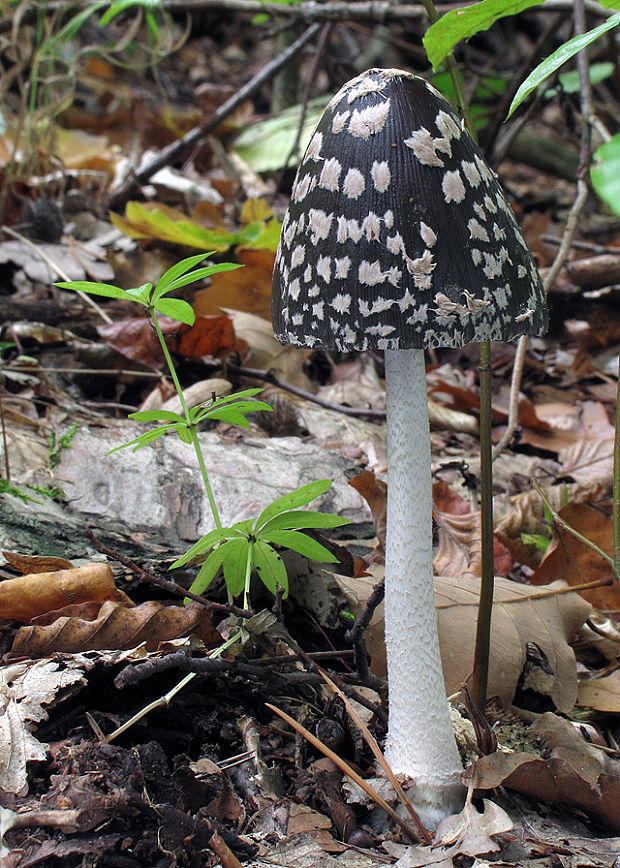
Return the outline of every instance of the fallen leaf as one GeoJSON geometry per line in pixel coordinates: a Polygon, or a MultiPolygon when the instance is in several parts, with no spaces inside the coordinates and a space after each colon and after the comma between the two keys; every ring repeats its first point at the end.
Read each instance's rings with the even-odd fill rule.
{"type": "MultiPolygon", "coordinates": [[[[577,704],[582,707],[593,708],[599,711],[613,713],[620,713],[620,671],[615,671],[610,674],[600,678],[595,678],[579,682],[577,704]]],[[[616,647],[620,654],[620,646],[616,647]]]]}
{"type": "Polygon", "coordinates": [[[191,603],[186,606],[168,605],[155,601],[149,601],[133,608],[127,608],[108,600],[101,607],[96,620],[87,620],[77,617],[61,617],[48,626],[35,626],[23,627],[18,630],[12,646],[12,654],[38,657],[61,651],[70,652],[104,649],[129,649],[145,643],[147,650],[154,650],[161,642],[191,634],[197,636],[206,644],[218,643],[222,638],[213,625],[209,611],[199,604],[191,603]]]}
{"type": "Polygon", "coordinates": [[[76,603],[92,601],[123,601],[125,605],[133,605],[127,596],[115,587],[112,571],[107,564],[94,563],[73,569],[31,574],[15,579],[10,579],[0,583],[0,617],[26,622],[39,615],[76,603]]]}
{"type": "MultiPolygon", "coordinates": [[[[532,576],[530,581],[535,585],[545,585],[559,578],[573,585],[613,578],[611,566],[598,554],[570,533],[556,526],[554,539],[550,544],[540,565],[532,576]]],[[[586,504],[574,504],[570,503],[560,509],[559,515],[567,524],[611,556],[613,548],[613,530],[611,518],[600,510],[586,504]]],[[[597,608],[606,611],[620,611],[620,589],[615,579],[613,585],[579,592],[585,599],[597,608]]]]}
{"type": "MultiPolygon", "coordinates": [[[[498,696],[504,705],[511,705],[526,659],[527,642],[535,643],[546,656],[553,673],[550,695],[558,710],[567,711],[574,706],[577,694],[577,678],[574,652],[567,642],[590,615],[590,606],[576,593],[539,596],[540,590],[496,576],[491,634],[491,664],[489,675],[488,696],[498,696]]],[[[479,580],[435,577],[435,597],[442,661],[447,694],[457,693],[472,673],[479,597],[479,580]]],[[[357,579],[334,575],[354,612],[362,610],[375,584],[383,578],[384,568],[378,564],[367,568],[372,577],[357,579]]],[[[383,631],[383,604],[376,609],[365,635],[372,671],[383,677],[387,672],[383,631]]],[[[559,590],[566,585],[557,581],[552,587],[559,590]]]]}
{"type": "Polygon", "coordinates": [[[464,778],[477,789],[494,789],[499,786],[503,786],[543,802],[561,803],[583,811],[615,832],[620,831],[620,776],[602,771],[594,760],[589,761],[580,753],[564,749],[561,756],[552,756],[547,759],[528,753],[496,753],[476,759],[464,773],[464,778]]]}
{"type": "Polygon", "coordinates": [[[238,252],[238,259],[244,268],[214,274],[211,278],[211,284],[209,288],[197,291],[194,297],[194,310],[197,315],[221,315],[223,309],[232,309],[251,313],[271,322],[271,292],[273,265],[275,257],[274,253],[268,250],[253,250],[247,249],[238,252]]]}
{"type": "Polygon", "coordinates": [[[34,556],[11,552],[2,551],[2,554],[8,563],[24,575],[31,573],[53,572],[58,570],[73,569],[73,564],[69,561],[62,558],[43,556],[34,556]]]}
{"type": "Polygon", "coordinates": [[[37,740],[31,731],[38,722],[48,720],[47,708],[56,702],[57,693],[86,683],[83,674],[83,667],[79,661],[41,660],[10,664],[0,669],[1,690],[0,697],[0,789],[7,793],[22,795],[28,792],[26,763],[30,761],[45,759],[47,746],[37,740]]]}
{"type": "MultiPolygon", "coordinates": [[[[521,534],[537,534],[549,536],[550,530],[544,519],[544,509],[542,501],[537,491],[532,488],[511,498],[511,508],[497,520],[495,534],[511,553],[514,559],[520,563],[534,568],[539,565],[544,553],[534,546],[523,542],[521,534]]],[[[567,503],[577,504],[593,502],[601,492],[601,484],[596,481],[556,485],[542,486],[542,490],[554,510],[558,511],[567,503]]]]}
{"type": "MultiPolygon", "coordinates": [[[[214,317],[198,316],[193,326],[188,326],[163,315],[157,319],[166,338],[168,347],[172,351],[187,358],[201,358],[202,356],[221,357],[234,353],[245,354],[246,345],[235,336],[233,325],[229,317],[221,315],[214,317]]],[[[158,339],[146,317],[132,317],[101,326],[97,330],[107,343],[124,356],[152,368],[160,368],[166,363],[158,339]]]]}

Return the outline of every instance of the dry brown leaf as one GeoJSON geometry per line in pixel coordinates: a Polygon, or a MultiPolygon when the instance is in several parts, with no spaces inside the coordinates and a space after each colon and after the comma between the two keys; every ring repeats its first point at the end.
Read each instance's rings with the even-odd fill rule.
{"type": "Polygon", "coordinates": [[[0,582],[0,617],[26,622],[37,616],[76,603],[92,601],[122,601],[124,605],[133,605],[127,596],[115,587],[112,573],[108,565],[96,563],[85,565],[79,568],[52,572],[36,573],[0,582]]]}
{"type": "MultiPolygon", "coordinates": [[[[539,590],[497,576],[495,586],[491,639],[491,661],[488,696],[498,696],[505,705],[510,705],[526,660],[526,643],[535,643],[544,653],[554,674],[550,695],[559,711],[568,711],[575,703],[577,688],[575,656],[567,641],[588,618],[591,610],[589,605],[575,593],[537,597],[539,590]]],[[[472,673],[480,582],[475,579],[458,579],[435,576],[435,596],[442,660],[447,693],[456,693],[472,673]]],[[[367,568],[372,578],[355,579],[341,576],[335,577],[354,611],[361,610],[374,586],[383,576],[384,569],[377,564],[367,568]]],[[[383,606],[379,606],[365,635],[373,673],[386,675],[386,662],[383,635],[383,606]]],[[[552,587],[559,589],[565,585],[558,582],[552,587]]]]}
{"type": "MultiPolygon", "coordinates": [[[[620,671],[616,671],[604,677],[579,682],[577,705],[584,707],[593,708],[599,711],[614,713],[620,713],[620,671]]],[[[620,654],[620,646],[617,647],[620,654]]]]}
{"type": "Polygon", "coordinates": [[[238,252],[238,261],[246,267],[212,275],[210,287],[196,293],[194,299],[194,308],[197,315],[221,315],[223,309],[231,309],[253,313],[271,322],[271,296],[272,276],[275,254],[267,250],[244,249],[238,252]]]}
{"type": "Polygon", "coordinates": [[[312,383],[303,370],[304,363],[311,353],[309,349],[299,348],[289,345],[283,346],[276,341],[271,323],[253,313],[242,311],[236,311],[227,307],[225,311],[231,318],[238,339],[245,341],[248,347],[248,353],[245,364],[251,367],[271,370],[279,377],[288,383],[312,392],[316,392],[316,384],[312,383]]]}
{"type": "Polygon", "coordinates": [[[493,789],[501,785],[541,801],[566,804],[583,811],[617,833],[620,829],[620,776],[602,771],[600,766],[580,753],[565,749],[558,749],[559,755],[544,759],[529,753],[505,754],[500,752],[478,758],[464,773],[465,777],[473,782],[476,789],[493,789]]]}
{"type": "MultiPolygon", "coordinates": [[[[519,494],[512,499],[511,508],[498,519],[496,525],[496,536],[506,547],[519,563],[534,567],[540,563],[543,553],[534,546],[524,543],[521,538],[522,533],[545,535],[549,531],[544,521],[543,504],[536,490],[530,489],[519,494]]],[[[564,485],[544,486],[542,489],[553,509],[559,511],[565,503],[574,504],[591,502],[601,493],[601,485],[597,480],[564,485]]]]}
{"type": "Polygon", "coordinates": [[[186,606],[167,605],[160,602],[150,601],[130,609],[108,600],[102,605],[97,618],[91,621],[76,617],[60,617],[50,626],[38,626],[22,627],[17,631],[11,653],[33,657],[45,656],[58,651],[73,652],[89,650],[116,649],[129,649],[146,642],[146,650],[153,650],[162,642],[191,634],[197,636],[206,644],[221,642],[221,636],[213,626],[209,612],[199,604],[191,603],[186,606]]]}
{"type": "MultiPolygon", "coordinates": [[[[550,544],[540,565],[531,578],[532,585],[544,585],[559,578],[571,585],[575,585],[613,577],[611,566],[594,551],[567,531],[557,528],[556,537],[550,544]]],[[[568,503],[558,513],[570,526],[611,556],[613,542],[613,531],[611,518],[603,512],[589,505],[568,503]]],[[[610,586],[580,592],[585,599],[597,608],[607,611],[620,611],[620,589],[616,581],[610,586]]]]}
{"type": "MultiPolygon", "coordinates": [[[[168,317],[163,316],[158,319],[162,331],[167,338],[168,349],[188,358],[199,358],[203,356],[221,357],[236,352],[245,354],[246,344],[236,338],[232,323],[229,317],[220,315],[213,317],[198,316],[193,326],[188,326],[168,317]]],[[[121,320],[98,327],[98,332],[109,345],[126,357],[153,368],[161,368],[165,361],[156,335],[145,317],[135,317],[121,320]]]]}
{"type": "Polygon", "coordinates": [[[24,575],[36,573],[51,572],[62,570],[73,569],[73,564],[69,561],[65,559],[56,557],[36,556],[26,555],[14,552],[2,551],[2,554],[9,564],[24,575]]]}
{"type": "Polygon", "coordinates": [[[376,477],[372,471],[366,470],[353,477],[348,483],[364,498],[370,508],[378,540],[377,552],[384,557],[385,547],[387,509],[387,484],[376,477]]]}
{"type": "Polygon", "coordinates": [[[613,449],[614,427],[610,422],[605,408],[602,404],[594,402],[585,402],[582,409],[581,423],[574,443],[560,451],[558,455],[562,475],[584,482],[596,480],[607,488],[611,488],[613,469],[613,449]]]}

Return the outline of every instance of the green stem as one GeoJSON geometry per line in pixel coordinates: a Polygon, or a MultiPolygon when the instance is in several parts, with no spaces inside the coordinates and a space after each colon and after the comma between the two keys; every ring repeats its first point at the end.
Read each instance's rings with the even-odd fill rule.
{"type": "Polygon", "coordinates": [[[620,584],[620,357],[619,359],[618,388],[616,407],[614,450],[613,493],[613,571],[616,579],[620,584]]]}
{"type": "Polygon", "coordinates": [[[491,624],[494,584],[494,557],[492,467],[492,425],[491,388],[492,378],[490,341],[485,341],[480,344],[480,490],[481,512],[481,580],[474,661],[471,685],[471,697],[478,708],[484,709],[486,701],[490,647],[491,624]]]}
{"type": "Polygon", "coordinates": [[[191,419],[186,401],[171,357],[162,331],[155,313],[151,310],[150,317],[157,335],[177,394],[179,398],[184,416],[188,426],[189,435],[196,454],[204,486],[207,496],[215,525],[218,529],[222,527],[221,521],[208,475],[207,469],[195,426],[191,423],[191,419]]]}
{"type": "Polygon", "coordinates": [[[244,584],[244,601],[243,605],[244,609],[249,609],[249,597],[250,583],[253,560],[253,544],[251,541],[248,546],[248,553],[246,565],[246,570],[244,584]]]}

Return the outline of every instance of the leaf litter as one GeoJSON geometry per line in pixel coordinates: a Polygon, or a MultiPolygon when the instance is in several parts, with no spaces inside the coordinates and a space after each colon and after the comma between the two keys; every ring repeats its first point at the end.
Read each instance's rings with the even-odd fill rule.
{"type": "MultiPolygon", "coordinates": [[[[141,528],[119,526],[97,505],[59,499],[54,536],[66,538],[55,564],[45,550],[45,510],[31,507],[35,532],[26,536],[10,489],[0,496],[8,505],[10,549],[1,569],[0,613],[6,620],[2,693],[1,820],[7,866],[80,862],[125,853],[126,864],[237,865],[377,865],[453,865],[486,857],[501,864],[543,864],[541,854],[587,853],[590,865],[612,865],[619,827],[615,715],[620,713],[618,673],[613,671],[618,601],[614,587],[567,592],[566,588],[610,577],[603,560],[550,522],[516,460],[531,455],[553,508],[572,526],[610,552],[611,392],[595,375],[598,349],[616,338],[617,312],[576,298],[568,338],[537,344],[518,410],[522,436],[509,471],[498,461],[495,560],[497,574],[489,717],[500,738],[499,750],[471,761],[464,775],[473,782],[464,811],[438,828],[433,850],[393,840],[395,833],[375,832],[366,807],[344,798],[340,772],[267,712],[265,703],[277,700],[310,731],[321,731],[338,753],[372,777],[373,758],[339,700],[322,687],[302,654],[317,654],[369,714],[368,724],[380,738],[385,725],[385,666],[380,605],[365,633],[370,669],[366,678],[354,677],[354,657],[346,630],[363,611],[381,580],[385,525],[385,483],[371,472],[385,473],[385,442],[381,423],[364,420],[362,411],[384,409],[381,360],[369,356],[353,360],[285,349],[274,341],[269,322],[270,275],[279,229],[277,215],[266,201],[253,199],[243,213],[233,200],[252,176],[251,166],[230,175],[215,168],[205,145],[182,174],[194,182],[189,188],[166,171],[154,176],[150,203],[130,200],[112,220],[126,234],[37,245],[46,260],[21,241],[6,241],[2,256],[14,271],[8,301],[29,300],[37,327],[23,321],[4,325],[0,339],[17,345],[0,368],[9,458],[15,455],[15,485],[52,483],[62,489],[63,476],[49,465],[43,434],[66,428],[75,415],[95,430],[123,429],[118,406],[147,410],[166,390],[141,377],[161,365],[147,326],[129,321],[123,303],[105,305],[111,325],[90,310],[53,334],[41,302],[59,266],[72,278],[110,281],[123,271],[123,285],[142,285],[170,254],[148,243],[226,250],[246,268],[214,276],[211,284],[185,296],[200,314],[193,329],[169,322],[169,346],[179,359],[190,400],[195,382],[202,400],[257,383],[239,369],[270,371],[299,391],[276,393],[298,425],[294,433],[346,458],[355,488],[370,505],[349,536],[319,540],[339,554],[341,575],[293,557],[290,598],[259,618],[222,660],[208,658],[212,647],[231,634],[233,614],[194,602],[184,608],[161,587],[149,586],[121,559],[129,549],[162,574],[179,554],[141,528]],[[111,742],[106,737],[188,673],[197,675],[191,687],[111,742]],[[592,825],[570,827],[561,815],[552,833],[541,828],[537,802],[566,806],[592,825]],[[82,563],[85,545],[74,530],[94,518],[108,564],[82,563]],[[581,730],[554,712],[591,719],[599,748],[586,743],[581,730]],[[528,742],[527,750],[508,747],[510,726],[528,742]],[[537,535],[545,551],[523,540],[522,534],[537,535]],[[359,419],[346,420],[342,407],[362,412],[359,419]],[[27,560],[34,554],[46,559],[38,570],[27,560]],[[539,718],[528,731],[522,721],[539,718]]],[[[435,463],[436,597],[447,686],[462,709],[462,685],[471,671],[480,561],[475,482],[479,402],[474,365],[458,351],[445,351],[429,373],[435,463]]],[[[98,171],[102,191],[118,158],[108,139],[72,130],[59,137],[59,152],[73,171],[98,171]]],[[[164,146],[199,120],[157,108],[150,122],[155,146],[164,146]]],[[[506,423],[510,350],[500,349],[494,433],[506,423]]],[[[240,437],[218,422],[211,433],[244,449],[283,433],[254,426],[240,437]]],[[[122,86],[117,121],[130,128],[131,89],[122,86]]],[[[196,524],[186,519],[174,530],[190,544],[196,539],[196,524]]],[[[248,100],[227,130],[245,125],[254,108],[248,100]]],[[[256,609],[274,604],[253,587],[256,609]]],[[[137,500],[148,492],[133,480],[137,500]]],[[[180,496],[165,489],[173,506],[180,496]]]]}

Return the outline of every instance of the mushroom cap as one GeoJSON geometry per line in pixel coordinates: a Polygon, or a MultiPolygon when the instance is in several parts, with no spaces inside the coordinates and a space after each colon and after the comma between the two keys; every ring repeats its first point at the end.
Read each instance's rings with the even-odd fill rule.
{"type": "Polygon", "coordinates": [[[371,69],[345,84],[324,110],[298,170],[282,228],[273,277],[272,316],[276,338],[282,343],[342,350],[388,349],[456,346],[487,340],[512,340],[523,334],[541,334],[547,327],[546,299],[540,276],[495,173],[487,166],[476,144],[446,100],[424,79],[397,69],[371,69]]]}

